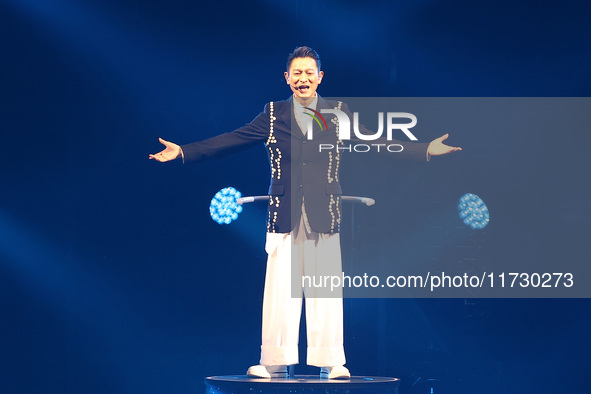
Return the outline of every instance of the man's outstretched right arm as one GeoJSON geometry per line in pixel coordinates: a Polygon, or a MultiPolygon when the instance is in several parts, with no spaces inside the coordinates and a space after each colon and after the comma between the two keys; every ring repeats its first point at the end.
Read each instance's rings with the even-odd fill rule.
{"type": "Polygon", "coordinates": [[[159,138],[160,142],[165,145],[165,149],[158,153],[149,155],[149,158],[162,162],[170,161],[182,157],[183,162],[188,161],[190,162],[222,157],[243,150],[268,139],[270,127],[269,114],[269,104],[267,104],[263,113],[261,113],[251,122],[242,127],[231,132],[222,134],[200,141],[183,145],[182,147],[174,143],[159,138]]]}

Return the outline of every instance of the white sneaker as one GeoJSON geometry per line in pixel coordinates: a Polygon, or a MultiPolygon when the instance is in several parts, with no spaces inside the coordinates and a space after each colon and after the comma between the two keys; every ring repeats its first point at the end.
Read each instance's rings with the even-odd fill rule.
{"type": "Polygon", "coordinates": [[[247,371],[246,375],[251,377],[266,378],[288,378],[288,369],[286,365],[268,366],[260,365],[256,365],[250,367],[247,371]]]}
{"type": "Polygon", "coordinates": [[[320,376],[321,379],[349,379],[351,376],[349,371],[346,367],[342,366],[334,366],[332,367],[321,367],[320,376]]]}
{"type": "Polygon", "coordinates": [[[250,377],[267,378],[271,378],[271,376],[265,367],[266,366],[260,365],[255,365],[250,367],[249,367],[246,373],[246,375],[250,377]]]}

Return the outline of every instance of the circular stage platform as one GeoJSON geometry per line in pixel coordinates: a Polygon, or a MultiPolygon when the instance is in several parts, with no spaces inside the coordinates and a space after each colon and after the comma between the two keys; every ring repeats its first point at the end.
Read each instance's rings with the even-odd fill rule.
{"type": "Polygon", "coordinates": [[[354,376],[349,379],[341,380],[334,380],[320,379],[318,375],[296,375],[292,378],[278,378],[272,379],[252,378],[242,375],[232,376],[214,376],[205,378],[206,394],[274,394],[285,393],[346,394],[364,393],[381,394],[398,394],[399,378],[354,376]]]}

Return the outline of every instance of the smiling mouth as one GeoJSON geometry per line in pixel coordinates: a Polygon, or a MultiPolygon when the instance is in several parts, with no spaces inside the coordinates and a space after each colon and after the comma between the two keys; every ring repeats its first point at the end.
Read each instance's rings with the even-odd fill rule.
{"type": "Polygon", "coordinates": [[[303,86],[295,87],[297,91],[298,90],[303,91],[307,91],[310,87],[307,85],[301,85],[303,86]]]}

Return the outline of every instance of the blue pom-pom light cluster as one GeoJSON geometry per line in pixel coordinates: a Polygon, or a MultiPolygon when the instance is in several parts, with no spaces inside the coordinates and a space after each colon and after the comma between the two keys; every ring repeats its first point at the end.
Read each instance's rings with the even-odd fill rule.
{"type": "Polygon", "coordinates": [[[461,197],[458,204],[459,216],[467,226],[473,229],[482,229],[488,225],[490,218],[488,208],[482,199],[476,195],[471,193],[467,193],[461,197]]]}
{"type": "Polygon", "coordinates": [[[226,187],[216,193],[212,199],[209,207],[211,218],[219,224],[228,224],[237,219],[240,212],[242,212],[243,207],[236,202],[241,197],[241,193],[232,187],[226,187]]]}

